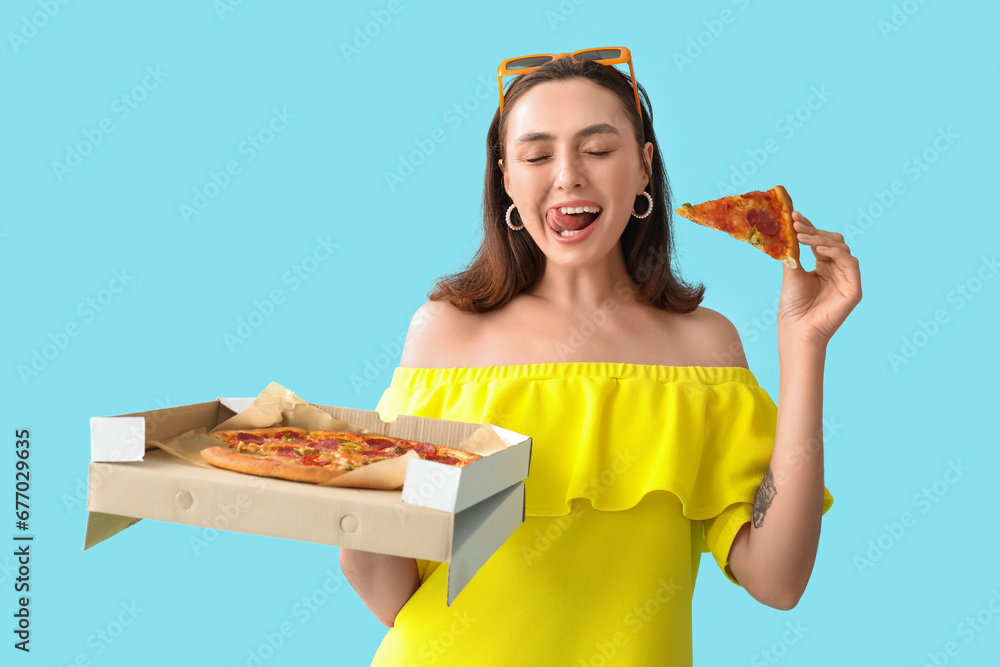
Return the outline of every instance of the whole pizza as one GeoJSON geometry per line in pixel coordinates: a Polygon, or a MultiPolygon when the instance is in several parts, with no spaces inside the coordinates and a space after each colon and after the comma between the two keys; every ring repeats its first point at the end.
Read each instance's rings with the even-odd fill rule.
{"type": "Polygon", "coordinates": [[[247,430],[216,431],[209,434],[222,441],[223,445],[201,449],[201,456],[212,465],[234,471],[295,481],[319,483],[325,482],[367,465],[401,456],[411,451],[415,452],[419,458],[457,467],[462,467],[483,457],[474,453],[424,442],[351,431],[314,430],[286,426],[247,430]]]}

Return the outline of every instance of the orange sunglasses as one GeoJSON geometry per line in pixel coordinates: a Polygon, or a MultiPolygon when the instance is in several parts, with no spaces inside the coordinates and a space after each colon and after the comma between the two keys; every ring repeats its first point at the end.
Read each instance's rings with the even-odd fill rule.
{"type": "Polygon", "coordinates": [[[630,51],[624,47],[605,47],[580,50],[572,53],[552,54],[539,54],[507,59],[501,62],[498,68],[498,82],[500,101],[500,109],[502,113],[504,102],[504,93],[502,77],[524,74],[534,70],[548,62],[562,58],[567,56],[577,61],[591,60],[604,65],[611,65],[628,63],[636,105],[641,119],[642,115],[630,51]]]}

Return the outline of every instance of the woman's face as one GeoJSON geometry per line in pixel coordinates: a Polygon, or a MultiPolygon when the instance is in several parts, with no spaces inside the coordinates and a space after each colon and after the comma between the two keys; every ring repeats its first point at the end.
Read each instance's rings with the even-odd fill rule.
{"type": "MultiPolygon", "coordinates": [[[[539,84],[525,94],[511,111],[505,141],[505,157],[500,163],[504,176],[505,189],[515,204],[525,228],[517,233],[529,233],[550,262],[567,267],[587,266],[605,258],[615,248],[636,204],[643,213],[648,203],[636,201],[648,181],[631,124],[611,92],[586,79],[575,79],[539,84]],[[574,208],[586,207],[600,212],[567,213],[558,209],[567,207],[574,208]]],[[[646,142],[644,149],[648,163],[652,164],[653,144],[646,142]]]]}

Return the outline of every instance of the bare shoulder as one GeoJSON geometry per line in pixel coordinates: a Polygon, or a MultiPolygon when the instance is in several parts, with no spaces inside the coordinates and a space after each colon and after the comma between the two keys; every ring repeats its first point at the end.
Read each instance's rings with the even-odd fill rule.
{"type": "Polygon", "coordinates": [[[454,361],[459,359],[463,343],[467,343],[474,337],[478,316],[460,311],[445,300],[426,301],[418,308],[411,319],[399,366],[417,368],[449,367],[459,365],[454,361]]]}
{"type": "Polygon", "coordinates": [[[686,316],[689,320],[692,344],[697,346],[699,354],[715,362],[703,365],[748,367],[742,343],[737,329],[730,320],[717,311],[700,306],[686,316]]]}

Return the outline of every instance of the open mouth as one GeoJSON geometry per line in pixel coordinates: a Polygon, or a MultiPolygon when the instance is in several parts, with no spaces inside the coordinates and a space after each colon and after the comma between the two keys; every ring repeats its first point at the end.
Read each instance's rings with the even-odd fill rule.
{"type": "Polygon", "coordinates": [[[562,207],[551,210],[549,216],[549,225],[553,232],[563,238],[569,238],[575,236],[595,222],[604,210],[597,206],[581,206],[579,207],[562,207]]]}

